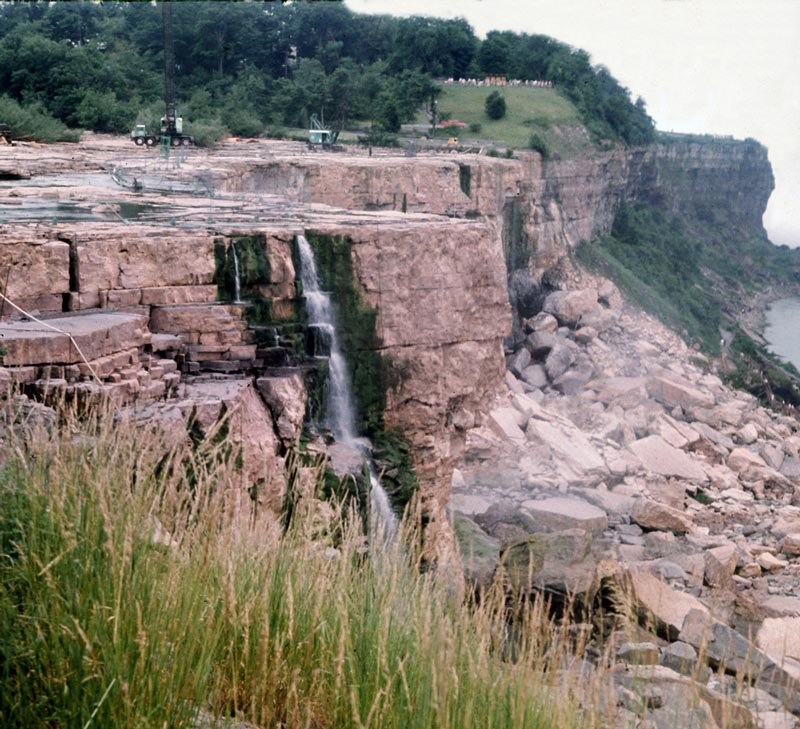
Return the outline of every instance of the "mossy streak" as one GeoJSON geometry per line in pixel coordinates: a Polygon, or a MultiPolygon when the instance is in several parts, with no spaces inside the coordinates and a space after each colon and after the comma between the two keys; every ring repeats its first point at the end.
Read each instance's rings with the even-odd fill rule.
{"type": "MultiPolygon", "coordinates": [[[[395,511],[402,512],[417,487],[408,444],[398,431],[385,431],[383,417],[390,362],[379,354],[380,343],[376,334],[377,311],[365,304],[358,288],[352,260],[352,240],[347,237],[306,232],[306,237],[313,249],[321,288],[330,292],[336,309],[338,339],[350,373],[356,412],[356,427],[358,432],[371,438],[375,446],[376,465],[382,473],[382,483],[391,497],[395,511]]],[[[312,395],[310,401],[319,405],[319,398],[312,395]]]]}
{"type": "Polygon", "coordinates": [[[336,309],[337,328],[340,345],[349,369],[356,408],[356,425],[359,432],[371,435],[382,427],[382,416],[385,404],[384,374],[375,327],[378,312],[365,304],[357,288],[351,255],[352,242],[348,237],[323,235],[311,232],[305,234],[314,251],[321,289],[330,292],[336,309]]]}

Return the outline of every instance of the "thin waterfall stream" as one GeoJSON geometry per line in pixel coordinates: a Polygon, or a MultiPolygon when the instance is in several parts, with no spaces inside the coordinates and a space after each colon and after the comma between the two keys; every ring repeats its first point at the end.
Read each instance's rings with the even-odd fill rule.
{"type": "Polygon", "coordinates": [[[297,241],[300,264],[300,278],[306,303],[309,328],[314,328],[317,339],[324,339],[328,349],[329,370],[326,403],[326,423],[337,442],[352,447],[360,452],[368,464],[371,486],[370,491],[371,531],[389,539],[397,530],[397,519],[391,507],[389,499],[378,478],[370,456],[370,443],[365,439],[356,436],[355,413],[347,364],[341,350],[336,329],[334,308],[329,293],[321,290],[313,250],[304,235],[297,235],[297,241]]]}
{"type": "Polygon", "coordinates": [[[232,253],[234,268],[234,303],[237,304],[243,303],[241,300],[241,282],[239,264],[235,243],[232,242],[230,246],[232,253]]]}

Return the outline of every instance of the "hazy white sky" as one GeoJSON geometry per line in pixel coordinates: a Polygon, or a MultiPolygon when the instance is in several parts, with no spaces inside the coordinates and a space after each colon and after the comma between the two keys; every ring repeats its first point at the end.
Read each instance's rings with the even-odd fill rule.
{"type": "Polygon", "coordinates": [[[593,64],[604,64],[619,81],[631,90],[633,98],[642,95],[659,130],[754,137],[767,146],[777,183],[764,220],[772,242],[800,246],[800,0],[344,0],[351,11],[466,18],[481,38],[491,29],[545,34],[590,52],[593,64]]]}

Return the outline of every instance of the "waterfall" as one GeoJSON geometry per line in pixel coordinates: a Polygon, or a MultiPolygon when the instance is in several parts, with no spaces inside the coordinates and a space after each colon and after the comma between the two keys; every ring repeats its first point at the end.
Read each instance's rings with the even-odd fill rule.
{"type": "Polygon", "coordinates": [[[238,304],[242,303],[241,298],[241,284],[239,264],[235,243],[231,242],[230,248],[231,248],[234,267],[234,302],[232,303],[238,304]]]}
{"type": "Polygon", "coordinates": [[[328,293],[321,290],[317,273],[313,250],[304,236],[298,236],[297,240],[300,259],[300,277],[306,302],[309,325],[327,334],[329,350],[329,376],[326,409],[327,423],[337,441],[350,445],[355,443],[355,410],[353,405],[347,367],[340,348],[334,320],[333,307],[328,293]]]}
{"type": "Polygon", "coordinates": [[[372,520],[371,529],[387,539],[396,531],[397,522],[387,495],[376,474],[369,454],[369,444],[365,439],[356,437],[355,415],[349,375],[346,362],[340,348],[335,322],[334,310],[329,294],[321,290],[313,250],[304,235],[297,235],[297,241],[300,264],[300,278],[306,303],[309,327],[321,332],[326,340],[329,369],[326,408],[327,425],[331,430],[336,441],[358,449],[368,462],[371,482],[371,504],[372,520]]]}

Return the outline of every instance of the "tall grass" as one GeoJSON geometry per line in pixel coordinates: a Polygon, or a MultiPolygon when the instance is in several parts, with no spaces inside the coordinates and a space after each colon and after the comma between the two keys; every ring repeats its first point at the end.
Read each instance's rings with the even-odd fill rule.
{"type": "Polygon", "coordinates": [[[431,574],[421,575],[404,549],[369,548],[348,515],[340,513],[337,543],[307,539],[301,507],[286,531],[271,522],[242,521],[226,503],[224,484],[233,481],[224,457],[209,469],[209,459],[166,458],[157,437],[103,417],[80,424],[68,419],[49,430],[5,432],[0,446],[0,723],[4,727],[149,728],[204,726],[197,716],[234,717],[260,727],[434,728],[571,727],[579,723],[574,702],[558,689],[566,632],[552,624],[540,608],[532,608],[517,626],[512,646],[502,592],[480,604],[465,606],[448,597],[431,574]]]}

